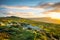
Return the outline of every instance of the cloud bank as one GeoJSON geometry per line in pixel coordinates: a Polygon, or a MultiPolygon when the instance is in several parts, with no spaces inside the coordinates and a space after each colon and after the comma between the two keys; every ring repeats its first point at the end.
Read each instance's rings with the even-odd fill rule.
{"type": "Polygon", "coordinates": [[[0,16],[16,16],[26,18],[35,18],[46,17],[50,17],[56,19],[60,19],[60,15],[59,17],[60,13],[60,11],[59,6],[60,8],[60,3],[47,3],[45,4],[39,5],[35,7],[23,6],[13,6],[1,5],[0,8],[2,8],[2,10],[0,10],[0,14],[2,14],[0,16]],[[4,9],[3,10],[3,8],[4,8],[4,9]]]}
{"type": "Polygon", "coordinates": [[[1,5],[0,8],[6,8],[2,10],[1,10],[0,14],[3,14],[4,11],[6,15],[9,16],[17,16],[25,18],[30,18],[39,17],[43,17],[42,11],[43,12],[46,10],[43,8],[32,7],[24,6],[11,6],[1,5]]]}

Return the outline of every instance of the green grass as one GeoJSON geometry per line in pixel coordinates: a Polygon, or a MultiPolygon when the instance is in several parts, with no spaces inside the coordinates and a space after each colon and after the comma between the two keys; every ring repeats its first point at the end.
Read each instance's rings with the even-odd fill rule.
{"type": "Polygon", "coordinates": [[[60,24],[54,24],[50,23],[38,22],[31,20],[21,18],[15,17],[4,17],[0,18],[0,23],[3,23],[1,24],[0,25],[0,33],[1,37],[0,35],[0,40],[8,39],[9,40],[60,40],[60,24]],[[37,31],[39,30],[26,29],[22,29],[25,27],[21,26],[21,22],[22,23],[25,23],[23,24],[22,25],[27,24],[28,25],[29,24],[34,27],[35,26],[41,28],[43,30],[37,31]],[[19,23],[20,25],[16,24],[18,25],[14,25],[8,26],[6,25],[10,23],[14,23],[12,24],[19,23]],[[5,25],[2,25],[3,24],[5,25]],[[3,35],[4,35],[4,36],[3,37],[3,35]],[[8,36],[8,37],[7,38],[7,36],[8,36]]]}

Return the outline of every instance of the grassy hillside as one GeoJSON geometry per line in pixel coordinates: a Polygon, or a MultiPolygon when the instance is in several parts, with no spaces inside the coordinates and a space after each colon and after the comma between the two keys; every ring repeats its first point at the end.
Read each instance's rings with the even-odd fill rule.
{"type": "Polygon", "coordinates": [[[60,24],[60,20],[58,19],[53,19],[49,17],[44,17],[40,18],[27,18],[31,20],[38,21],[48,23],[60,24]]]}
{"type": "Polygon", "coordinates": [[[17,17],[11,16],[13,17],[1,17],[0,20],[0,40],[60,40],[60,24],[46,23],[42,22],[38,22],[31,20],[17,17]]]}

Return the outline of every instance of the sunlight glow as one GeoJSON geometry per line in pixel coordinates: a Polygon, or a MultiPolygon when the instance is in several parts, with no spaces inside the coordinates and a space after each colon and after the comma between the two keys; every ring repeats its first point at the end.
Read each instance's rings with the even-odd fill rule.
{"type": "Polygon", "coordinates": [[[60,19],[60,13],[56,12],[50,12],[48,15],[48,17],[51,17],[53,19],[60,19]]]}

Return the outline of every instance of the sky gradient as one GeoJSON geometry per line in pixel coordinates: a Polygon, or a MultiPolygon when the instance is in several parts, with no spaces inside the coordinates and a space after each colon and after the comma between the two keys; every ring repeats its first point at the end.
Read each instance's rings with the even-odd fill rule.
{"type": "Polygon", "coordinates": [[[23,17],[23,18],[36,18],[36,17],[47,17],[47,15],[43,13],[49,10],[55,9],[50,7],[51,5],[53,5],[53,4],[60,2],[60,0],[0,0],[0,17],[3,17],[3,16],[19,16],[19,17],[23,17]],[[41,7],[42,4],[45,4],[44,6],[41,7]],[[45,7],[45,5],[48,7],[45,7]],[[46,5],[45,3],[47,3],[46,5]]]}
{"type": "Polygon", "coordinates": [[[0,0],[0,5],[6,5],[17,6],[35,6],[39,4],[39,3],[42,4],[40,3],[52,2],[60,2],[60,0],[0,0]]]}

